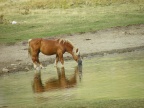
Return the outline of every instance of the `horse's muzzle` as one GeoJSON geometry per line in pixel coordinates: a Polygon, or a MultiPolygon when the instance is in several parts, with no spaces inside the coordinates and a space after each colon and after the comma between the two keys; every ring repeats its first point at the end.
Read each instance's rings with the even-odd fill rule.
{"type": "Polygon", "coordinates": [[[82,60],[80,59],[78,59],[77,63],[78,61],[78,65],[82,65],[82,60]]]}

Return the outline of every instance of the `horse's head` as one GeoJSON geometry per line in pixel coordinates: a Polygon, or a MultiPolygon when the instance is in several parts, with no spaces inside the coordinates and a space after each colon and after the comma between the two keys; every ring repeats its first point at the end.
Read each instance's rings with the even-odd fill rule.
{"type": "Polygon", "coordinates": [[[75,61],[76,61],[77,63],[80,58],[80,53],[78,48],[73,48],[73,54],[72,54],[75,61]]]}
{"type": "Polygon", "coordinates": [[[80,53],[78,48],[74,47],[74,45],[72,44],[73,43],[66,39],[58,39],[58,42],[63,44],[65,46],[67,53],[68,51],[71,55],[72,54],[73,57],[76,62],[78,62],[78,61],[80,58],[80,53]]]}

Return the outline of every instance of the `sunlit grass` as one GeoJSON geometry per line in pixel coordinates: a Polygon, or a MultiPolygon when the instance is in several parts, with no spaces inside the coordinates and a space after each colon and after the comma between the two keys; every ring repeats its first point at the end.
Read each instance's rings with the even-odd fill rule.
{"type": "Polygon", "coordinates": [[[30,8],[27,14],[26,15],[21,13],[21,12],[25,12],[20,10],[16,7],[10,7],[13,9],[7,9],[0,12],[3,16],[2,24],[0,24],[0,43],[14,43],[14,42],[26,40],[30,38],[43,37],[47,37],[63,35],[72,35],[78,33],[92,32],[97,30],[118,26],[125,26],[135,24],[143,24],[144,22],[144,10],[143,8],[141,9],[138,4],[134,4],[129,3],[125,4],[114,4],[106,6],[102,6],[100,5],[96,6],[92,6],[78,7],[65,9],[61,8],[49,9],[36,9],[30,8]],[[13,21],[17,21],[17,25],[12,25],[11,22],[13,21]]]}

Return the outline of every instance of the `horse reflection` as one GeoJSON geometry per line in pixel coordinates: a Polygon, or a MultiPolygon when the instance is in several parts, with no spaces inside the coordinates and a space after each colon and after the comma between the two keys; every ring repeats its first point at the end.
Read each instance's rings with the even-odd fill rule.
{"type": "MultiPolygon", "coordinates": [[[[38,92],[43,92],[53,90],[59,89],[70,88],[76,86],[77,82],[77,76],[78,74],[81,74],[81,72],[79,73],[79,69],[78,66],[77,66],[74,71],[74,74],[69,78],[70,79],[66,78],[65,72],[65,68],[63,66],[61,69],[57,67],[56,70],[57,68],[58,79],[50,79],[45,82],[45,84],[42,83],[41,76],[41,72],[38,72],[34,74],[33,85],[32,83],[33,92],[40,93],[38,92]]],[[[79,77],[81,80],[80,75],[79,76],[79,77]]]]}

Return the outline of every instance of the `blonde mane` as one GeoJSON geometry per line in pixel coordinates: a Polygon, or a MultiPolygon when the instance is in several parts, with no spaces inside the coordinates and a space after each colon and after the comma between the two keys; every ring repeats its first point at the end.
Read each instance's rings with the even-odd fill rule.
{"type": "Polygon", "coordinates": [[[68,43],[74,47],[72,43],[72,42],[67,39],[63,39],[61,38],[56,40],[60,43],[64,43],[62,44],[67,43],[68,43]]]}

